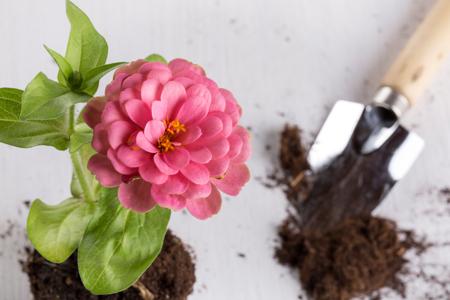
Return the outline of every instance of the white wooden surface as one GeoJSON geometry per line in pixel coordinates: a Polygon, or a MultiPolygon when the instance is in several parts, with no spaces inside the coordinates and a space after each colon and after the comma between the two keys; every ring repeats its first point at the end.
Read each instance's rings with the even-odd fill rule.
{"type": "MultiPolygon", "coordinates": [[[[339,0],[221,0],[101,1],[77,0],[77,4],[87,12],[100,32],[104,34],[110,45],[110,61],[131,60],[156,51],[168,58],[185,57],[202,65],[219,84],[232,90],[244,108],[243,123],[252,127],[254,153],[250,163],[253,175],[264,177],[271,168],[276,157],[278,133],[286,121],[301,124],[307,138],[318,129],[330,105],[338,98],[367,101],[391,61],[431,4],[431,0],[367,0],[361,1],[339,0]],[[273,146],[269,153],[265,149],[266,143],[273,146]]],[[[200,222],[183,213],[173,214],[170,227],[195,249],[197,260],[197,281],[192,299],[239,300],[296,299],[301,292],[295,274],[278,264],[272,259],[276,226],[285,217],[286,202],[280,190],[268,190],[254,179],[237,198],[225,200],[221,214],[205,222],[200,222]],[[246,258],[239,257],[237,253],[244,253],[246,258]]],[[[403,225],[427,234],[432,240],[445,240],[450,232],[449,217],[440,217],[430,210],[443,208],[443,200],[437,196],[436,189],[450,183],[450,121],[450,63],[448,63],[420,102],[406,117],[405,124],[412,127],[427,140],[427,148],[407,177],[398,184],[377,212],[395,219],[403,225]]],[[[26,217],[21,201],[38,197],[53,204],[69,195],[70,166],[67,154],[43,147],[27,151],[0,144],[0,233],[5,232],[11,219],[14,224],[13,236],[0,239],[0,299],[16,300],[30,299],[27,279],[17,262],[21,255],[19,251],[26,242],[23,229],[26,217]]],[[[65,47],[69,27],[64,14],[64,1],[0,0],[0,86],[23,87],[40,69],[53,77],[56,69],[42,47],[43,43],[61,52],[65,47]]],[[[427,258],[441,264],[450,263],[449,248],[432,252],[427,258]]],[[[409,290],[409,299],[420,299],[428,286],[413,281],[409,290]]]]}

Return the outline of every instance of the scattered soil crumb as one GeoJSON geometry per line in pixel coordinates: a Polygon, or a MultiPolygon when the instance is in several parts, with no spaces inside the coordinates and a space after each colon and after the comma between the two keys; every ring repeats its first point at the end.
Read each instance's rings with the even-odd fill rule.
{"type": "Polygon", "coordinates": [[[28,248],[26,251],[28,256],[26,261],[21,262],[24,271],[28,274],[31,286],[31,290],[35,300],[51,300],[55,299],[64,300],[93,300],[97,299],[126,300],[143,299],[142,293],[150,292],[154,296],[154,300],[185,300],[192,291],[195,280],[195,266],[189,253],[180,239],[168,231],[165,238],[165,242],[161,253],[151,266],[144,274],[135,286],[117,294],[104,296],[96,296],[89,293],[82,285],[77,269],[76,255],[72,255],[64,264],[54,264],[47,261],[35,251],[28,248]]]}
{"type": "Polygon", "coordinates": [[[440,191],[439,191],[442,196],[446,197],[446,200],[449,205],[450,203],[450,187],[447,187],[440,189],[440,191]]]}
{"type": "Polygon", "coordinates": [[[30,200],[26,200],[24,201],[23,202],[23,203],[26,208],[30,208],[31,202],[30,200]]]}
{"type": "Polygon", "coordinates": [[[14,230],[16,226],[11,220],[7,220],[7,227],[4,231],[0,233],[0,237],[1,239],[5,239],[12,236],[14,230]]]}
{"type": "Polygon", "coordinates": [[[242,258],[246,258],[246,254],[240,252],[236,254],[238,255],[238,257],[242,258]]]}

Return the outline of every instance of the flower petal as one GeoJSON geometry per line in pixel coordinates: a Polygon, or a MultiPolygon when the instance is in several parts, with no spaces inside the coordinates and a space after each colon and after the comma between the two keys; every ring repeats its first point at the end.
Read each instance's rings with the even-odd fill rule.
{"type": "Polygon", "coordinates": [[[212,90],[212,100],[210,108],[210,112],[218,111],[222,112],[225,111],[226,105],[226,101],[224,96],[220,93],[219,89],[216,88],[212,90]]]}
{"type": "Polygon", "coordinates": [[[158,185],[161,193],[176,195],[180,195],[184,193],[185,193],[188,188],[190,183],[189,182],[185,177],[180,174],[178,174],[173,176],[169,176],[166,182],[160,185],[158,185]]]}
{"type": "Polygon", "coordinates": [[[125,75],[125,76],[136,72],[142,65],[146,63],[146,61],[142,59],[140,59],[131,62],[117,69],[114,75],[114,79],[115,78],[119,77],[119,75],[125,75]]]}
{"type": "Polygon", "coordinates": [[[152,116],[153,120],[157,120],[162,121],[166,120],[167,112],[167,103],[162,101],[157,100],[152,102],[152,116]]]}
{"type": "Polygon", "coordinates": [[[87,167],[95,176],[102,186],[107,187],[113,187],[118,186],[121,182],[121,175],[116,172],[112,165],[110,161],[105,155],[99,154],[95,154],[89,159],[87,167]]]}
{"type": "Polygon", "coordinates": [[[102,116],[102,123],[106,125],[116,121],[122,121],[126,120],[126,118],[121,109],[119,102],[115,101],[113,102],[107,102],[103,111],[102,116]]]}
{"type": "Polygon", "coordinates": [[[171,117],[181,101],[186,99],[186,91],[184,87],[181,83],[175,81],[171,81],[166,83],[163,88],[161,94],[161,101],[165,102],[167,106],[167,113],[166,118],[171,120],[171,117]]]}
{"type": "Polygon", "coordinates": [[[226,100],[226,104],[225,113],[226,113],[231,117],[234,126],[237,125],[241,115],[241,110],[234,97],[232,93],[229,91],[225,89],[220,89],[220,91],[225,98],[226,100]]]}
{"type": "Polygon", "coordinates": [[[216,159],[224,157],[228,152],[230,148],[230,145],[227,139],[220,139],[214,142],[209,145],[208,144],[208,148],[211,152],[214,160],[215,159],[216,159]]]}
{"type": "Polygon", "coordinates": [[[117,150],[117,158],[128,167],[133,168],[137,168],[144,164],[148,161],[151,160],[151,155],[146,152],[140,149],[135,150],[126,145],[121,145],[117,150]]]}
{"type": "Polygon", "coordinates": [[[146,138],[153,144],[155,144],[162,135],[164,134],[165,130],[165,126],[163,122],[162,121],[154,120],[150,120],[145,127],[144,132],[146,138]]]}
{"type": "Polygon", "coordinates": [[[156,204],[151,195],[151,184],[148,183],[140,179],[135,179],[128,183],[124,183],[120,184],[118,193],[118,197],[122,205],[123,206],[134,211],[144,213],[152,209],[156,204]]]}
{"type": "Polygon", "coordinates": [[[92,146],[96,151],[105,155],[109,147],[108,137],[108,134],[106,129],[103,123],[100,123],[95,126],[93,133],[92,146]]]}
{"type": "Polygon", "coordinates": [[[147,79],[147,80],[143,82],[141,89],[141,99],[146,103],[149,105],[155,100],[159,98],[159,95],[162,87],[160,83],[155,79],[147,79]]]}
{"type": "Polygon", "coordinates": [[[213,116],[207,116],[199,125],[200,128],[202,132],[202,138],[208,138],[213,137],[220,133],[223,129],[223,124],[220,118],[213,116]]]}
{"type": "Polygon", "coordinates": [[[174,77],[174,81],[176,81],[180,83],[186,88],[187,88],[194,84],[195,81],[193,79],[186,77],[180,76],[175,78],[174,77]]]}
{"type": "Polygon", "coordinates": [[[188,145],[194,142],[201,137],[202,133],[200,127],[196,126],[189,126],[186,131],[179,134],[175,139],[175,141],[180,143],[183,145],[188,145]]]}
{"type": "Polygon", "coordinates": [[[193,199],[204,198],[208,197],[211,193],[212,189],[212,187],[211,183],[208,183],[204,185],[190,184],[188,188],[184,194],[182,195],[187,199],[193,199]]]}
{"type": "Polygon", "coordinates": [[[154,156],[154,162],[158,169],[163,173],[167,175],[173,175],[179,172],[177,171],[179,170],[172,169],[174,168],[169,167],[162,157],[163,156],[159,153],[156,153],[154,156]]]}
{"type": "Polygon", "coordinates": [[[205,97],[199,96],[194,97],[190,98],[184,102],[179,111],[176,118],[183,124],[195,124],[204,119],[208,112],[210,104],[210,100],[205,97]]]}
{"type": "Polygon", "coordinates": [[[108,158],[111,162],[115,170],[121,174],[126,175],[131,175],[135,173],[135,169],[134,168],[130,168],[128,167],[118,159],[116,154],[114,150],[113,149],[109,149],[107,152],[107,156],[108,158]]]}
{"type": "Polygon", "coordinates": [[[83,111],[83,118],[84,120],[91,129],[95,128],[95,126],[101,122],[101,116],[104,108],[106,104],[106,100],[105,97],[97,97],[92,99],[86,104],[86,105],[83,111]]]}
{"type": "Polygon", "coordinates": [[[114,149],[118,148],[120,145],[125,144],[128,140],[131,134],[135,131],[135,127],[128,122],[124,121],[114,121],[116,122],[111,123],[108,128],[108,138],[110,146],[114,149]]]}
{"type": "Polygon", "coordinates": [[[183,168],[188,164],[190,159],[190,155],[188,151],[184,148],[176,147],[174,150],[167,152],[162,155],[165,161],[168,165],[168,166],[177,171],[183,168]]]}
{"type": "Polygon", "coordinates": [[[169,176],[163,173],[156,167],[156,166],[153,160],[149,161],[145,164],[139,167],[139,173],[142,178],[146,181],[155,184],[162,184],[166,182],[169,176]]]}
{"type": "Polygon", "coordinates": [[[206,166],[208,168],[211,177],[215,177],[224,175],[228,169],[230,164],[230,159],[227,157],[223,157],[223,158],[215,160],[210,161],[206,166]]]}
{"type": "Polygon", "coordinates": [[[148,73],[147,78],[155,79],[159,81],[161,84],[165,84],[172,78],[172,74],[170,70],[168,69],[153,69],[148,73]]]}
{"type": "Polygon", "coordinates": [[[201,84],[195,84],[191,86],[186,90],[188,98],[197,97],[197,96],[206,98],[208,102],[211,102],[211,97],[212,99],[211,93],[207,87],[205,85],[201,84]]]}
{"type": "Polygon", "coordinates": [[[155,70],[166,70],[170,71],[170,69],[166,64],[159,62],[147,62],[141,66],[138,71],[138,72],[143,74],[145,75],[149,73],[150,71],[155,70]]]}
{"type": "Polygon", "coordinates": [[[185,207],[186,202],[186,198],[184,196],[180,195],[174,195],[168,194],[161,192],[161,189],[159,185],[152,185],[151,190],[151,194],[152,196],[158,204],[159,206],[177,211],[185,207]]]}
{"type": "Polygon", "coordinates": [[[142,128],[146,126],[147,122],[150,121],[151,117],[151,112],[149,108],[143,101],[135,99],[132,99],[125,102],[124,107],[128,115],[132,121],[142,128]]]}
{"type": "Polygon", "coordinates": [[[168,65],[174,75],[181,72],[186,71],[191,71],[196,73],[199,75],[204,75],[204,72],[202,68],[196,65],[195,65],[188,61],[184,59],[183,59],[178,58],[171,61],[170,61],[168,65]]]}
{"type": "Polygon", "coordinates": [[[250,137],[248,131],[244,128],[239,126],[238,125],[233,132],[233,134],[235,134],[239,135],[243,142],[242,148],[241,149],[238,155],[233,158],[233,163],[238,164],[239,164],[243,163],[247,161],[251,153],[251,148],[250,137]]]}
{"type": "Polygon", "coordinates": [[[208,183],[210,179],[210,175],[208,169],[203,165],[192,162],[190,162],[186,167],[180,170],[183,175],[188,179],[195,184],[200,184],[200,185],[208,183]]]}
{"type": "Polygon", "coordinates": [[[140,85],[143,80],[143,75],[139,73],[134,73],[125,79],[122,84],[122,89],[124,90],[128,88],[136,88],[136,89],[140,88],[140,85]]]}
{"type": "Polygon", "coordinates": [[[139,94],[135,89],[131,88],[128,88],[121,91],[119,97],[119,102],[122,104],[131,99],[135,99],[139,98],[139,94]]]}
{"type": "Polygon", "coordinates": [[[118,73],[119,70],[117,70],[114,75],[113,80],[110,84],[108,84],[105,90],[105,94],[107,97],[111,97],[120,91],[123,80],[129,75],[125,73],[118,73]]]}
{"type": "Polygon", "coordinates": [[[225,178],[221,179],[212,178],[211,181],[217,188],[223,192],[232,196],[238,195],[243,186],[249,181],[250,177],[250,173],[248,167],[244,164],[232,164],[226,173],[225,178]]]}
{"type": "Polygon", "coordinates": [[[176,175],[174,176],[170,176],[167,181],[163,184],[159,185],[155,184],[152,187],[152,194],[155,200],[161,206],[170,208],[176,210],[178,210],[184,207],[186,199],[182,194],[184,194],[188,188],[189,184],[188,180],[184,177],[180,175],[176,175]]]}
{"type": "Polygon", "coordinates": [[[150,142],[145,136],[144,132],[140,131],[136,136],[136,142],[137,146],[146,151],[150,153],[154,153],[158,152],[158,151],[157,147],[150,142]]]}
{"type": "Polygon", "coordinates": [[[230,145],[230,150],[228,153],[228,157],[231,159],[235,158],[237,156],[241,153],[244,143],[244,142],[240,135],[236,134],[233,134],[228,137],[228,141],[230,145]]]}
{"type": "Polygon", "coordinates": [[[213,116],[214,116],[220,119],[221,119],[223,128],[221,133],[223,137],[227,137],[232,133],[233,127],[232,120],[230,116],[222,112],[213,112],[208,115],[213,116]]]}
{"type": "Polygon", "coordinates": [[[186,203],[186,207],[191,214],[198,219],[203,220],[208,218],[218,213],[221,207],[221,196],[217,189],[213,188],[210,194],[207,198],[193,199],[189,199],[186,203]]]}
{"type": "Polygon", "coordinates": [[[192,64],[188,61],[184,59],[176,58],[178,59],[172,59],[174,60],[170,61],[168,65],[172,72],[175,74],[179,72],[190,68],[192,64]]]}
{"type": "Polygon", "coordinates": [[[247,161],[251,154],[251,146],[249,142],[244,142],[243,146],[240,153],[235,157],[232,159],[233,163],[237,164],[244,163],[247,161]]]}
{"type": "Polygon", "coordinates": [[[190,155],[190,159],[196,163],[205,164],[212,160],[212,155],[211,151],[207,148],[206,147],[202,147],[202,148],[193,149],[189,149],[190,155]]]}

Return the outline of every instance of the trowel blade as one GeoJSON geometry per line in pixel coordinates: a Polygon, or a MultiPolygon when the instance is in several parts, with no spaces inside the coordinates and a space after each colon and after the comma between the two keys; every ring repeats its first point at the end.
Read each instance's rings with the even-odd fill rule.
{"type": "Polygon", "coordinates": [[[357,215],[369,214],[383,199],[396,182],[404,176],[416,160],[423,148],[425,142],[416,134],[399,125],[396,117],[391,127],[380,130],[379,119],[373,117],[375,108],[350,101],[340,100],[335,104],[321,129],[308,154],[308,161],[311,167],[313,184],[312,190],[307,198],[299,202],[300,220],[305,230],[326,230],[346,218],[357,215]],[[364,129],[365,144],[361,146],[361,130],[364,129]],[[370,136],[370,131],[377,132],[370,136]]]}

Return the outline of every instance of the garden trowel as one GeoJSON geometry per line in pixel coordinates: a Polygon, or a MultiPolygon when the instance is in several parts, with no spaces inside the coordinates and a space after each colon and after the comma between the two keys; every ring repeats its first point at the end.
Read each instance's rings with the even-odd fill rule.
{"type": "Polygon", "coordinates": [[[322,127],[308,154],[308,162],[311,169],[312,189],[307,197],[298,203],[301,224],[305,231],[322,231],[333,228],[337,223],[349,217],[369,214],[376,208],[396,182],[406,174],[423,149],[424,141],[418,135],[402,126],[399,122],[402,116],[415,102],[450,51],[450,0],[438,0],[386,74],[371,103],[366,105],[344,100],[337,101],[322,127]]]}

